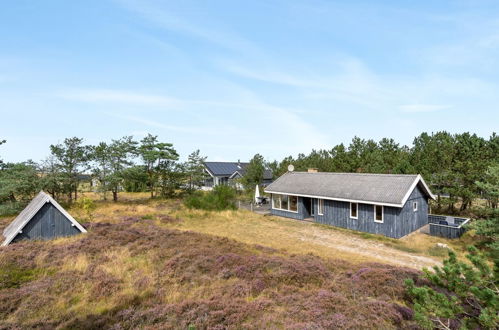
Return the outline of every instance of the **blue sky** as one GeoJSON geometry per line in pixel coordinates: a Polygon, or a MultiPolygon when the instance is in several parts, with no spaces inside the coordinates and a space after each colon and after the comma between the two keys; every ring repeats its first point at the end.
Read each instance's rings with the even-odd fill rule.
{"type": "Polygon", "coordinates": [[[0,157],[7,161],[40,160],[49,155],[49,146],[72,136],[83,137],[89,145],[131,134],[140,139],[148,132],[159,136],[162,141],[173,143],[183,158],[197,148],[211,160],[246,160],[258,152],[270,160],[348,142],[355,136],[377,139],[387,136],[407,145],[422,131],[474,132],[487,138],[499,125],[499,1],[173,1],[127,0],[43,1],[5,0],[0,5],[0,138],[9,140],[0,149],[0,157]]]}

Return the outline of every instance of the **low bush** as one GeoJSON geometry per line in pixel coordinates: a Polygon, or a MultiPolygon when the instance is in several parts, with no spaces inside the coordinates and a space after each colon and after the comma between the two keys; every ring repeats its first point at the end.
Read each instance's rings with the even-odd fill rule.
{"type": "Polygon", "coordinates": [[[91,221],[93,219],[96,206],[95,201],[90,198],[83,196],[78,199],[75,203],[75,207],[82,213],[82,220],[85,222],[91,221]]]}
{"type": "Polygon", "coordinates": [[[9,216],[18,214],[26,205],[26,203],[18,202],[9,202],[1,204],[0,205],[0,216],[9,216]]]}
{"type": "Polygon", "coordinates": [[[471,264],[459,261],[453,251],[449,251],[449,257],[443,263],[443,267],[435,266],[433,271],[424,269],[424,277],[431,285],[420,285],[411,279],[406,280],[407,293],[414,305],[415,319],[423,329],[499,329],[499,294],[498,290],[499,282],[499,262],[495,260],[494,270],[489,265],[489,261],[475,247],[471,246],[467,258],[471,264]]]}
{"type": "Polygon", "coordinates": [[[141,215],[141,219],[146,220],[154,220],[155,216],[151,214],[146,214],[142,216],[141,215]]]}
{"type": "Polygon", "coordinates": [[[436,246],[436,245],[429,248],[428,247],[428,251],[429,255],[434,256],[440,257],[444,257],[448,255],[449,249],[444,247],[436,246]]]}
{"type": "Polygon", "coordinates": [[[224,185],[217,185],[212,191],[208,192],[195,192],[186,198],[184,202],[187,207],[193,209],[199,209],[211,211],[233,210],[236,209],[236,190],[230,186],[224,185]]]}
{"type": "Polygon", "coordinates": [[[24,269],[14,265],[10,264],[11,265],[2,265],[0,269],[0,290],[10,288],[19,288],[23,284],[31,281],[39,277],[43,273],[43,269],[35,268],[24,269]]]}

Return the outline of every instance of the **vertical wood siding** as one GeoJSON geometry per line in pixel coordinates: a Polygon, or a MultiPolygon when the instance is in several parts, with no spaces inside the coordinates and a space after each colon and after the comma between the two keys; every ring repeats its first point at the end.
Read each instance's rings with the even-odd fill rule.
{"type": "Polygon", "coordinates": [[[437,236],[452,239],[459,238],[465,231],[466,230],[462,227],[453,227],[430,224],[430,235],[435,236],[437,236]]]}
{"type": "Polygon", "coordinates": [[[80,233],[80,231],[77,227],[73,227],[71,221],[66,218],[59,210],[50,203],[46,203],[30,221],[23,229],[21,233],[16,236],[13,241],[14,242],[25,239],[35,240],[36,239],[50,239],[58,237],[69,236],[75,235],[80,233]]]}
{"type": "MultiPolygon", "coordinates": [[[[324,210],[323,215],[318,215],[318,203],[316,198],[314,201],[315,222],[370,233],[383,235],[394,238],[400,238],[420,228],[428,223],[428,200],[419,187],[418,185],[413,191],[403,208],[390,207],[384,206],[384,219],[383,223],[378,223],[374,221],[374,205],[358,203],[358,219],[354,219],[350,218],[350,203],[346,202],[329,200],[324,200],[324,210]],[[413,202],[418,202],[418,207],[417,211],[413,212],[413,202]]],[[[297,219],[304,219],[304,208],[302,198],[299,198],[299,203],[298,214],[279,210],[272,210],[271,213],[275,215],[297,219]]]]}

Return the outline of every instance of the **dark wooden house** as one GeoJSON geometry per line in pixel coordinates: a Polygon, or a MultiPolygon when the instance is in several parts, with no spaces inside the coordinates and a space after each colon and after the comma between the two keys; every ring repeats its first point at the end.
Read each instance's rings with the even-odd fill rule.
{"type": "Polygon", "coordinates": [[[329,225],[396,238],[402,237],[428,224],[428,198],[435,198],[420,175],[369,174],[351,173],[297,172],[288,172],[276,180],[266,188],[265,192],[270,193],[272,203],[271,214],[301,220],[307,220],[329,225]]]}
{"type": "Polygon", "coordinates": [[[26,239],[31,240],[51,239],[59,237],[70,236],[87,232],[85,228],[80,224],[49,195],[41,191],[28,205],[3,232],[4,239],[2,246],[8,245],[11,243],[26,239]]]}
{"type": "MultiPolygon", "coordinates": [[[[248,162],[239,162],[204,162],[205,172],[207,177],[201,188],[204,190],[210,190],[217,185],[226,184],[233,185],[242,190],[242,186],[236,181],[245,175],[246,169],[249,164],[248,162]]],[[[260,183],[265,186],[271,183],[274,175],[270,169],[265,169],[263,176],[263,181],[260,183]]]]}

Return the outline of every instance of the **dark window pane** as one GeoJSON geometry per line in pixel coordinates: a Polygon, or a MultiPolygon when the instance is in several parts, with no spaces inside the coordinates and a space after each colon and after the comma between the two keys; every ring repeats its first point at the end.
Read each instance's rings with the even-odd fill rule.
{"type": "Polygon", "coordinates": [[[382,221],[383,219],[383,207],[378,205],[376,205],[375,208],[376,211],[375,218],[377,221],[382,221]]]}
{"type": "Polygon", "coordinates": [[[357,210],[358,204],[356,203],[351,203],[351,217],[352,217],[356,218],[357,216],[357,210]]]}
{"type": "Polygon", "coordinates": [[[292,211],[296,212],[297,210],[297,196],[290,196],[289,199],[289,203],[290,205],[289,210],[292,211]]]}
{"type": "Polygon", "coordinates": [[[281,195],[281,208],[285,210],[288,210],[288,195],[281,195]]]}

